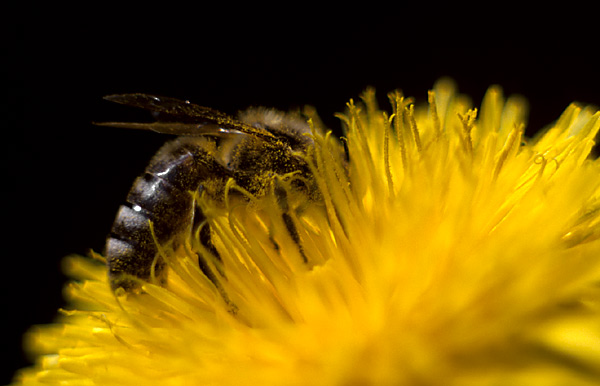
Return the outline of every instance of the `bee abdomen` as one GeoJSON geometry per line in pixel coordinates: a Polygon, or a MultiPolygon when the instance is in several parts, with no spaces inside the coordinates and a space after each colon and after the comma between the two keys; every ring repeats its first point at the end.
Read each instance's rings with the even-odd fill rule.
{"type": "Polygon", "coordinates": [[[189,193],[178,191],[158,177],[146,173],[135,182],[126,203],[120,207],[107,242],[106,251],[108,259],[109,273],[113,287],[122,287],[129,289],[134,286],[134,282],[126,278],[124,274],[130,275],[148,281],[154,275],[160,282],[163,280],[164,262],[156,256],[158,251],[157,245],[167,242],[184,229],[189,221],[193,202],[189,193]]]}
{"type": "MultiPolygon", "coordinates": [[[[159,151],[142,176],[136,179],[127,197],[126,203],[120,207],[106,244],[106,253],[111,284],[114,289],[121,287],[127,290],[131,290],[138,286],[136,278],[147,281],[153,277],[157,279],[159,284],[163,284],[165,278],[164,261],[157,256],[158,246],[168,242],[191,227],[194,216],[194,201],[191,192],[199,188],[202,180],[210,172],[204,162],[207,158],[205,150],[191,144],[176,140],[166,145],[159,151]]],[[[203,216],[201,212],[195,216],[203,216]]]]}

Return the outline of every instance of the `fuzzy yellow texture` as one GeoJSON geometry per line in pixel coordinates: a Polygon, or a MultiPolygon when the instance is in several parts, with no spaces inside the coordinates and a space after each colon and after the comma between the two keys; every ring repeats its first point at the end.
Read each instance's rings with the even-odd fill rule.
{"type": "Polygon", "coordinates": [[[71,308],[62,311],[56,324],[36,327],[26,336],[27,349],[39,357],[35,366],[21,371],[15,384],[106,385],[517,385],[592,385],[600,382],[600,162],[589,157],[600,122],[593,110],[570,105],[555,123],[532,140],[524,138],[525,102],[517,96],[505,100],[499,87],[490,88],[479,111],[472,109],[467,98],[456,93],[454,83],[444,79],[434,86],[427,104],[415,106],[398,92],[389,94],[392,110],[381,112],[370,89],[340,117],[346,129],[345,138],[349,159],[346,163],[342,142],[315,129],[315,151],[311,165],[323,199],[315,202],[291,195],[294,216],[308,263],[304,262],[282,221],[275,199],[271,196],[221,208],[201,199],[202,208],[209,218],[228,279],[222,283],[235,309],[227,304],[199,269],[191,250],[200,248],[197,239],[176,251],[163,248],[171,269],[167,287],[145,284],[145,294],[116,296],[109,289],[104,266],[86,258],[72,257],[65,261],[66,270],[74,280],[65,290],[71,308]]]}

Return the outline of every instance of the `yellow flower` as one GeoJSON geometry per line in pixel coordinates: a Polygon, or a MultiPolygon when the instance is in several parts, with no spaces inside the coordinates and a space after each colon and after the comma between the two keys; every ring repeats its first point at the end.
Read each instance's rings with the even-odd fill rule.
{"type": "MultiPolygon", "coordinates": [[[[589,157],[600,122],[591,109],[570,105],[555,123],[532,140],[523,138],[526,105],[521,98],[504,98],[499,87],[489,88],[480,110],[472,109],[449,80],[441,80],[429,94],[429,103],[416,107],[398,92],[390,93],[391,113],[381,112],[370,89],[364,93],[361,103],[350,102],[341,119],[346,129],[343,142],[314,128],[316,146],[311,163],[321,197],[316,201],[292,195],[295,222],[307,262],[286,230],[274,196],[250,197],[249,204],[220,207],[203,200],[227,278],[223,283],[229,305],[202,273],[188,248],[162,250],[170,268],[166,287],[146,283],[142,294],[111,293],[103,264],[77,256],[66,259],[66,271],[75,280],[65,290],[71,308],[62,311],[56,324],[34,328],[26,337],[26,348],[39,357],[35,366],[19,372],[15,384],[108,385],[597,385],[600,377],[600,162],[589,157]]],[[[287,185],[293,175],[276,182],[287,185]]]]}

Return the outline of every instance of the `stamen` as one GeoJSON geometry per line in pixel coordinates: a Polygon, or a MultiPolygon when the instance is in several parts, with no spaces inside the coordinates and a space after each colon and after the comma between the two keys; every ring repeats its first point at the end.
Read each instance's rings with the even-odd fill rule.
{"type": "Polygon", "coordinates": [[[151,264],[150,271],[150,283],[159,285],[161,283],[157,280],[156,271],[156,267],[158,263],[158,259],[162,257],[164,262],[168,261],[167,255],[164,251],[155,234],[153,223],[154,221],[148,220],[149,229],[154,243],[157,249],[157,251],[151,264]]]}
{"type": "Polygon", "coordinates": [[[515,125],[514,129],[510,132],[508,137],[505,142],[502,149],[499,154],[493,173],[493,178],[495,181],[498,175],[501,169],[509,154],[513,149],[517,148],[521,138],[523,125],[522,124],[518,126],[515,125]]]}
{"type": "Polygon", "coordinates": [[[411,104],[409,106],[405,107],[405,111],[408,119],[415,144],[419,153],[422,151],[422,147],[419,133],[414,115],[414,106],[415,105],[411,104]]]}
{"type": "Polygon", "coordinates": [[[398,90],[388,94],[388,97],[392,105],[393,113],[392,115],[394,124],[394,130],[396,131],[397,141],[400,147],[401,156],[402,164],[403,169],[406,170],[407,166],[407,156],[406,147],[402,133],[403,129],[403,108],[405,100],[400,91],[398,90]]]}
{"type": "Polygon", "coordinates": [[[428,101],[433,125],[435,134],[435,141],[442,136],[441,128],[441,123],[438,114],[435,95],[435,92],[431,90],[428,93],[428,101]]]}
{"type": "Polygon", "coordinates": [[[464,115],[457,113],[457,114],[463,125],[463,134],[462,138],[464,147],[466,152],[471,155],[473,154],[473,148],[472,131],[474,127],[476,116],[477,118],[477,108],[473,109],[469,109],[464,115]]]}
{"type": "Polygon", "coordinates": [[[367,113],[367,119],[371,120],[373,118],[377,116],[378,105],[375,96],[375,91],[373,87],[369,87],[362,93],[361,98],[366,107],[367,113]]]}
{"type": "Polygon", "coordinates": [[[387,113],[383,112],[384,132],[384,158],[386,177],[388,184],[389,193],[391,198],[394,194],[394,189],[392,176],[391,171],[389,152],[389,141],[391,126],[391,122],[394,117],[394,114],[390,117],[387,116],[387,113]]]}

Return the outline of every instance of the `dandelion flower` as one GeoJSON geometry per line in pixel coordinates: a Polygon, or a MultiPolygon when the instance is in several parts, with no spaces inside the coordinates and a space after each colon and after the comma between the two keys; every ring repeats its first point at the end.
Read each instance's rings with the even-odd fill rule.
{"type": "Polygon", "coordinates": [[[428,102],[418,106],[399,92],[388,94],[391,106],[386,113],[378,107],[373,91],[367,90],[359,102],[351,102],[339,117],[345,129],[343,141],[321,131],[317,119],[311,120],[316,147],[309,157],[320,200],[292,196],[293,216],[305,259],[285,228],[274,196],[250,197],[248,204],[218,206],[202,199],[227,278],[221,285],[236,309],[232,309],[198,267],[189,248],[163,249],[170,271],[165,286],[146,283],[141,294],[112,293],[101,258],[69,257],[64,266],[74,281],[65,289],[69,307],[61,312],[55,324],[32,328],[26,337],[26,349],[38,357],[35,366],[19,371],[14,384],[113,385],[588,385],[600,383],[600,162],[590,156],[600,121],[592,109],[571,104],[552,126],[530,139],[524,138],[525,102],[519,97],[504,98],[499,87],[490,87],[479,110],[471,107],[467,98],[458,94],[452,82],[442,79],[428,95],[428,102]]]}

